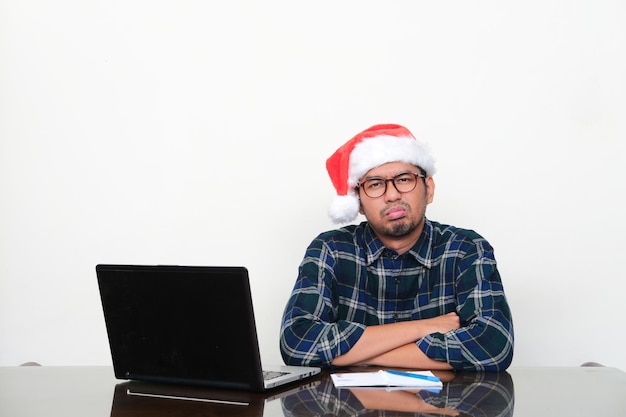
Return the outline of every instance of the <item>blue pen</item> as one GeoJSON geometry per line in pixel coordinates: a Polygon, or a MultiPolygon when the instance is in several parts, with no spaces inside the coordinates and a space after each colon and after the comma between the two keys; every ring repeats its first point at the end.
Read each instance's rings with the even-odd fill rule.
{"type": "Polygon", "coordinates": [[[424,375],[407,372],[405,372],[394,370],[386,370],[387,373],[394,375],[413,378],[425,380],[433,382],[440,382],[439,378],[435,376],[424,375]]]}

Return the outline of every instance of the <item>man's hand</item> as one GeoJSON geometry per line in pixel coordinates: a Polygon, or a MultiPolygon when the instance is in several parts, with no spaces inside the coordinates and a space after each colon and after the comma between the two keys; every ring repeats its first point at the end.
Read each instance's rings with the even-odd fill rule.
{"type": "Polygon", "coordinates": [[[436,333],[445,333],[451,330],[455,330],[460,328],[460,321],[459,317],[456,312],[452,312],[447,314],[433,318],[419,321],[424,327],[425,334],[419,338],[423,337],[429,334],[436,333]]]}

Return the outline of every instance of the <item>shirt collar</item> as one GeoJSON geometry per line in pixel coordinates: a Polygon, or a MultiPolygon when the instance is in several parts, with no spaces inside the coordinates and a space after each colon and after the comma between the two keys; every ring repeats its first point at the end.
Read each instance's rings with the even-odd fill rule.
{"type": "Polygon", "coordinates": [[[431,222],[426,218],[424,220],[424,227],[422,233],[420,237],[416,243],[409,251],[416,259],[416,260],[429,269],[432,267],[433,263],[432,255],[433,241],[433,226],[431,222]]]}
{"type": "MultiPolygon", "coordinates": [[[[433,263],[432,256],[433,227],[430,221],[425,218],[424,227],[421,236],[415,244],[406,254],[413,256],[416,260],[427,268],[431,268],[433,263]]],[[[376,261],[386,250],[391,251],[384,246],[380,239],[376,236],[370,225],[366,222],[363,232],[363,236],[366,249],[367,261],[367,266],[376,261]]]]}

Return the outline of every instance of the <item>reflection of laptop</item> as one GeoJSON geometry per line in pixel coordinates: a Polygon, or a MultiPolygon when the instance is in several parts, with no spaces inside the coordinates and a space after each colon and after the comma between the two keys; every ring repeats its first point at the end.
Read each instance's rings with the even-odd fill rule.
{"type": "Polygon", "coordinates": [[[263,393],[256,393],[240,391],[211,389],[211,388],[149,383],[137,381],[124,382],[115,386],[110,417],[133,417],[139,415],[148,415],[152,417],[170,417],[176,415],[194,416],[221,415],[244,415],[252,417],[270,416],[274,417],[284,415],[282,411],[281,399],[297,394],[302,391],[309,389],[320,381],[315,380],[306,383],[292,384],[286,389],[278,389],[263,393]]]}
{"type": "Polygon", "coordinates": [[[320,373],[320,368],[283,366],[262,370],[247,269],[240,267],[210,267],[97,265],[96,270],[116,379],[123,379],[196,385],[254,391],[260,391],[320,373]]]}

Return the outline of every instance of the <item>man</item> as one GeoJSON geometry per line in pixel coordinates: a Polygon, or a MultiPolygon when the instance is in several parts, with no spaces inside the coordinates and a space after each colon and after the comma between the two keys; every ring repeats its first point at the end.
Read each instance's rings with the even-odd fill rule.
{"type": "Polygon", "coordinates": [[[367,365],[429,369],[479,370],[498,371],[509,367],[513,355],[513,328],[510,310],[503,289],[492,248],[488,242],[475,232],[437,223],[425,217],[426,206],[433,201],[435,185],[432,175],[435,171],[434,160],[427,148],[404,127],[397,125],[376,125],[360,133],[337,150],[327,161],[326,167],[337,193],[330,210],[330,217],[337,223],[351,222],[361,212],[367,221],[320,234],[309,246],[299,269],[299,275],[284,312],[281,329],[280,348],[285,363],[292,365],[338,366],[367,365]]]}

